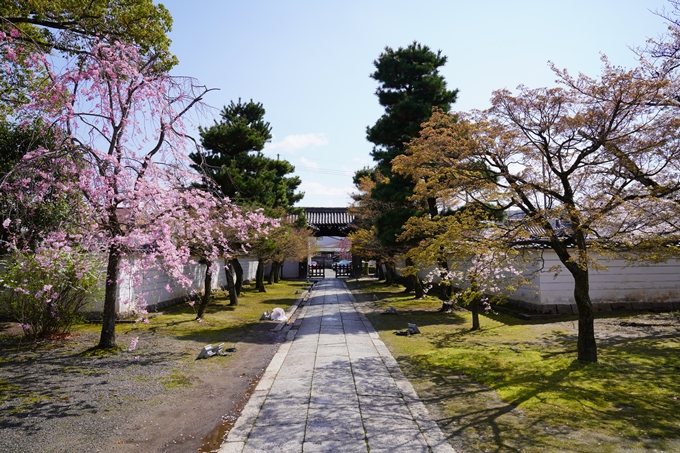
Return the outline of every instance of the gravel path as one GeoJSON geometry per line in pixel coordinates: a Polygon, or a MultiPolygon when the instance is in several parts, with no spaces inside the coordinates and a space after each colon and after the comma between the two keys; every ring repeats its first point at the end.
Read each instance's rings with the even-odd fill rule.
{"type": "MultiPolygon", "coordinates": [[[[97,343],[98,334],[85,334],[59,342],[36,344],[20,344],[14,339],[0,339],[0,452],[22,453],[51,452],[150,452],[197,451],[202,446],[211,451],[204,438],[217,428],[219,446],[219,425],[235,416],[269,362],[280,339],[270,332],[271,326],[262,324],[251,330],[232,357],[217,357],[201,361],[193,361],[202,345],[185,339],[140,333],[137,350],[101,357],[85,357],[81,353],[97,343]]],[[[122,345],[130,343],[133,335],[117,335],[117,342],[122,345]]],[[[9,326],[0,322],[0,333],[9,326]]]]}

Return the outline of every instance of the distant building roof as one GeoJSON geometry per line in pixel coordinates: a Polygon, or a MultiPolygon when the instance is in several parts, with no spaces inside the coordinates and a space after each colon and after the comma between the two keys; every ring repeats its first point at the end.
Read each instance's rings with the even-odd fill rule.
{"type": "Polygon", "coordinates": [[[316,207],[311,207],[307,208],[303,208],[306,217],[310,225],[337,226],[351,224],[354,220],[354,215],[348,214],[348,208],[338,208],[316,207]]]}
{"type": "Polygon", "coordinates": [[[316,236],[346,236],[351,230],[351,226],[354,221],[355,216],[349,213],[347,207],[305,207],[303,210],[309,226],[314,230],[316,236]]]}

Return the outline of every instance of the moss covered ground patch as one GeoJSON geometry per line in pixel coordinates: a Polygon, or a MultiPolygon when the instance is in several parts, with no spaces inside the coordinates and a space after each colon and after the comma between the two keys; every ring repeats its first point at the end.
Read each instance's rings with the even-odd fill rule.
{"type": "Polygon", "coordinates": [[[403,293],[402,287],[387,287],[371,282],[360,282],[366,299],[379,298],[368,317],[457,448],[463,452],[490,451],[496,452],[595,451],[680,451],[680,345],[678,316],[661,313],[663,329],[640,329],[634,332],[622,325],[637,324],[640,314],[612,314],[597,320],[599,364],[582,364],[576,360],[576,321],[572,318],[536,321],[524,321],[502,314],[482,315],[480,331],[470,332],[471,317],[468,311],[437,312],[442,303],[434,298],[418,301],[403,293]],[[421,335],[397,336],[392,331],[405,329],[409,321],[420,327],[421,335]],[[399,315],[383,315],[390,305],[398,309],[399,315]]]}
{"type": "MultiPolygon", "coordinates": [[[[300,297],[300,293],[309,285],[303,281],[282,281],[276,284],[266,285],[267,292],[259,293],[253,284],[245,285],[237,306],[230,306],[228,296],[224,291],[215,291],[212,301],[208,306],[201,321],[196,321],[196,306],[191,306],[188,302],[168,308],[161,314],[151,313],[148,324],[141,322],[125,322],[116,325],[116,333],[122,345],[128,345],[131,338],[161,335],[167,335],[192,342],[208,344],[226,342],[235,342],[245,334],[252,325],[259,323],[260,318],[265,311],[271,312],[276,306],[286,310],[300,297]]],[[[76,325],[73,332],[100,331],[101,325],[96,323],[76,325]]]]}

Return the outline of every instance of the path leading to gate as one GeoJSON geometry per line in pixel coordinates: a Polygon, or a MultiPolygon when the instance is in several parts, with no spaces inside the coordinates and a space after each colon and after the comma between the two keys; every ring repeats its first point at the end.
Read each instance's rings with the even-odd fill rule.
{"type": "Polygon", "coordinates": [[[431,418],[409,382],[404,377],[396,362],[367,319],[359,310],[352,295],[341,279],[324,279],[315,284],[306,303],[297,312],[297,318],[243,411],[220,448],[219,453],[290,452],[368,452],[434,452],[455,453],[431,418]]]}

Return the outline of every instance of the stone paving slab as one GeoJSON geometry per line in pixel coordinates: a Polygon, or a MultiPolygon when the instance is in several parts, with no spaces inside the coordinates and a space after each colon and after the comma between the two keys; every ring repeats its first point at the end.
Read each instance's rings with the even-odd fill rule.
{"type": "Polygon", "coordinates": [[[314,285],[307,299],[295,313],[290,313],[285,342],[279,348],[247,404],[220,448],[219,453],[293,452],[359,452],[455,453],[389,352],[373,327],[358,307],[343,281],[338,279],[324,279],[314,285]]]}

